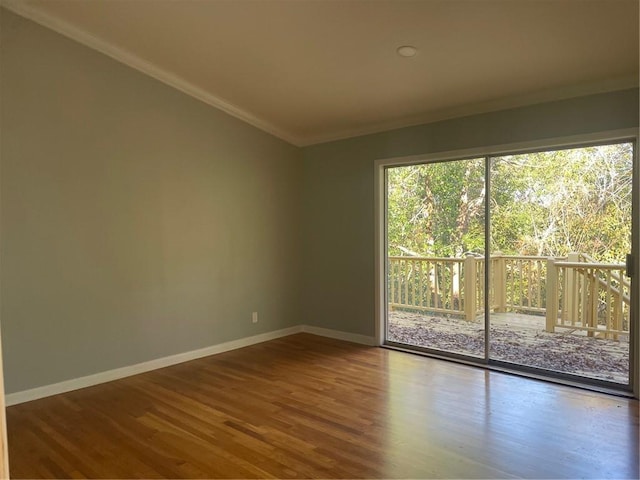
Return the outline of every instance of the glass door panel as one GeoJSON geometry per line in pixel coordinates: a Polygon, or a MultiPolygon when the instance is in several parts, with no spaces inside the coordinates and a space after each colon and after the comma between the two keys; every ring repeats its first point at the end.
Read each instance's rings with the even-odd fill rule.
{"type": "Polygon", "coordinates": [[[625,272],[625,257],[631,250],[633,143],[615,144],[496,157],[491,159],[490,172],[491,183],[490,206],[491,229],[490,320],[490,359],[560,373],[624,384],[629,383],[630,309],[631,283],[625,272]]]}
{"type": "Polygon", "coordinates": [[[484,304],[485,196],[485,158],[477,158],[445,162],[393,167],[386,168],[387,285],[386,342],[460,355],[485,358],[484,304]]]}

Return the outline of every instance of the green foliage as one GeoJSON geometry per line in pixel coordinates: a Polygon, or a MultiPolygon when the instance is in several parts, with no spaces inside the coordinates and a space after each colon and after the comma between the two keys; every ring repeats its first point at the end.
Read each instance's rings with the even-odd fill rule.
{"type": "Polygon", "coordinates": [[[420,255],[439,256],[458,256],[472,248],[482,252],[484,243],[483,236],[484,208],[484,159],[474,159],[455,162],[426,164],[388,169],[388,226],[389,254],[400,255],[412,252],[420,255]]]}
{"type": "MultiPolygon", "coordinates": [[[[563,256],[571,252],[587,253],[599,261],[620,262],[630,249],[632,167],[633,147],[630,143],[497,157],[491,158],[491,250],[510,254],[552,256],[563,256]]],[[[467,252],[484,253],[484,212],[485,208],[484,159],[471,159],[461,161],[388,168],[388,238],[390,255],[417,254],[427,256],[460,256],[467,252]]]]}

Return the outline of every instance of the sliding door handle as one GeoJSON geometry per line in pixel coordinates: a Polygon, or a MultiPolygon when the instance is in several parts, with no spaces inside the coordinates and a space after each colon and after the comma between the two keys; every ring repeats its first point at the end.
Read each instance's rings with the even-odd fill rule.
{"type": "Polygon", "coordinates": [[[627,254],[626,257],[625,267],[626,271],[626,276],[630,278],[634,275],[634,256],[631,254],[627,254]]]}

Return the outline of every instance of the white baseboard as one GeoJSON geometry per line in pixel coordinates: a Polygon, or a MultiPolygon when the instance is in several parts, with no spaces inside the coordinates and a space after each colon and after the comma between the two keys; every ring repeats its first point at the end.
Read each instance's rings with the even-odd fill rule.
{"type": "Polygon", "coordinates": [[[227,342],[200,349],[173,355],[133,365],[110,370],[86,376],[9,394],[5,398],[5,405],[9,406],[96,385],[123,378],[216,354],[245,347],[302,332],[367,345],[375,345],[374,337],[305,325],[299,325],[292,327],[227,342]]]}
{"type": "Polygon", "coordinates": [[[227,342],[200,349],[173,355],[129,366],[119,368],[57,383],[9,394],[5,398],[5,404],[9,406],[79,389],[123,378],[204,357],[252,345],[302,332],[302,325],[292,327],[227,342]]]}
{"type": "Polygon", "coordinates": [[[372,336],[361,335],[342,331],[307,325],[302,325],[302,331],[316,335],[365,345],[372,346],[376,345],[375,338],[372,336]]]}

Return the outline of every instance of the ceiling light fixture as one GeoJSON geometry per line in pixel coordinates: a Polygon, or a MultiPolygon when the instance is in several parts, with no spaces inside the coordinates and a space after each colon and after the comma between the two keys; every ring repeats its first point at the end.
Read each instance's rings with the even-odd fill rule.
{"type": "Polygon", "coordinates": [[[416,55],[417,51],[416,47],[408,45],[404,45],[406,46],[401,46],[397,48],[397,52],[399,56],[406,57],[412,57],[416,55]]]}

